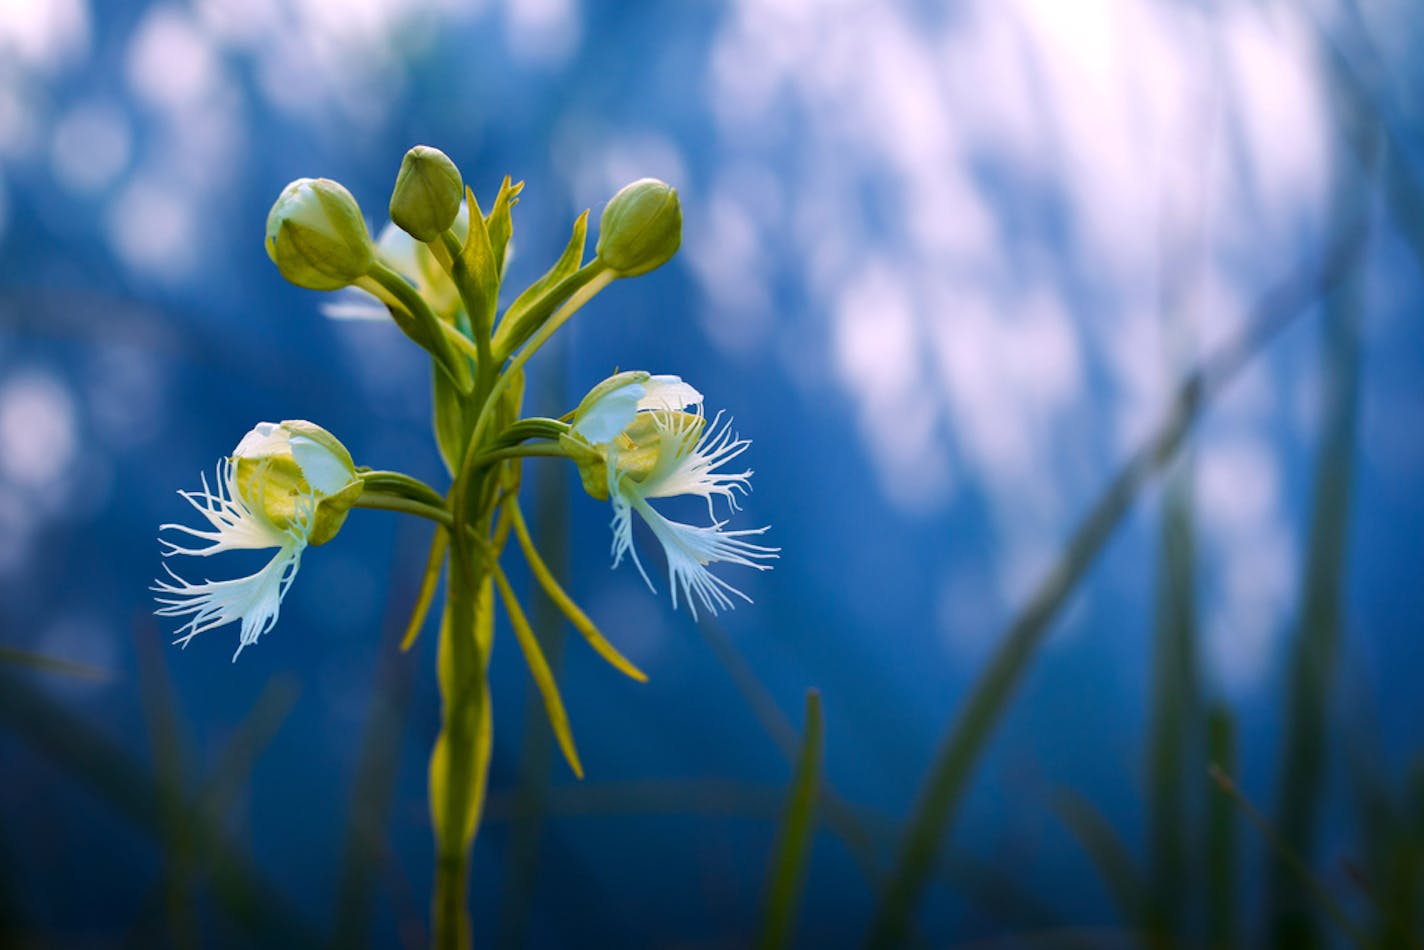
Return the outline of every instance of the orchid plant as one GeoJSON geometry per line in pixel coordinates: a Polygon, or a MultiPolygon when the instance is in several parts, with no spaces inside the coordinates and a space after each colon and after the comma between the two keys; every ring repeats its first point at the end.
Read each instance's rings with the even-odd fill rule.
{"type": "Polygon", "coordinates": [[[230,623],[240,624],[237,655],[272,629],[307,548],[332,540],[353,508],[383,509],[428,519],[436,526],[425,571],[402,646],[408,649],[422,629],[443,573],[446,579],[436,658],[444,714],[429,765],[429,797],[436,847],[433,931],[437,947],[460,947],[471,941],[466,899],[469,854],[481,816],[493,740],[488,671],[498,598],[521,649],[569,767],[581,778],[582,770],[558,686],[500,561],[511,534],[540,587],[596,652],[635,681],[646,677],[608,641],[549,571],[534,545],[518,500],[523,458],[560,457],[575,465],[586,492],[613,507],[613,566],[628,555],[650,587],[654,586],[632,543],[632,514],[642,517],[664,550],[673,604],[714,613],[748,597],[709,568],[719,561],[765,571],[779,550],[757,541],[767,528],[728,530],[715,511],[719,501],[730,515],[749,486],[751,470],[729,471],[750,445],[717,417],[707,422],[701,393],[676,376],[621,371],[597,384],[562,418],[523,417],[521,409],[525,367],[574,313],[615,280],[643,275],[667,262],[680,246],[682,217],[677,191],[653,178],[632,182],[611,198],[602,215],[594,257],[584,262],[587,210],[575,222],[567,246],[553,266],[498,313],[513,218],[521,186],[506,177],[486,214],[450,159],[438,150],[418,145],[404,155],[390,202],[391,222],[373,242],[357,202],[343,186],[327,179],[299,179],[282,191],[267,218],[266,250],[285,278],[300,287],[343,294],[326,309],[334,316],[378,316],[392,321],[432,359],[434,436],[451,481],[444,492],[401,472],[358,466],[340,440],[310,421],[262,422],[247,433],[200,491],[179,492],[203,518],[200,528],[168,523],[159,529],[166,577],[155,582],[159,615],[181,619],[178,644],[230,623]],[[167,565],[170,557],[205,557],[235,549],[276,549],[269,563],[248,577],[189,583],[167,565]],[[683,524],[660,513],[651,501],[681,494],[706,500],[710,524],[683,524]]]}

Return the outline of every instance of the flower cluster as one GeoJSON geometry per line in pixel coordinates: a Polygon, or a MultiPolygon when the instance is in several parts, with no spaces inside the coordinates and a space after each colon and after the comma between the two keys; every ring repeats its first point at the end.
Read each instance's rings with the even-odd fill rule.
{"type": "MultiPolygon", "coordinates": [[[[555,679],[500,561],[511,535],[543,592],[602,657],[634,679],[645,679],[565,592],[536,550],[518,501],[524,460],[543,456],[572,462],[588,494],[612,506],[613,565],[629,557],[650,587],[652,583],[632,539],[635,512],[663,547],[673,605],[714,613],[748,597],[712,569],[720,564],[767,570],[779,551],[758,541],[767,528],[730,530],[726,523],[750,487],[751,472],[738,462],[750,445],[717,416],[705,418],[702,394],[676,376],[623,371],[595,385],[575,408],[558,418],[524,416],[521,408],[524,374],[528,362],[570,318],[612,282],[649,273],[669,260],[680,246],[682,218],[677,192],[663,182],[643,178],[618,191],[603,210],[593,259],[584,261],[588,213],[579,216],[560,259],[500,311],[499,304],[521,184],[505,179],[486,213],[447,155],[422,145],[404,156],[389,203],[391,221],[374,242],[354,196],[334,180],[302,178],[283,189],[266,219],[266,250],[284,278],[303,288],[340,293],[326,308],[331,316],[387,319],[431,357],[434,438],[451,480],[442,491],[398,471],[358,467],[342,443],[320,426],[301,420],[257,424],[195,492],[179,492],[200,516],[198,527],[168,523],[159,528],[165,575],[154,583],[159,615],[177,619],[179,644],[226,624],[239,625],[239,653],[272,629],[306,551],[335,537],[352,508],[384,509],[427,519],[435,524],[427,567],[407,631],[407,648],[421,630],[444,572],[446,580],[437,659],[444,715],[430,759],[430,805],[437,845],[437,892],[459,885],[479,819],[491,746],[488,676],[496,599],[502,604],[567,760],[576,775],[583,771],[555,679]],[[191,583],[169,566],[179,558],[203,558],[234,550],[273,550],[266,564],[248,576],[191,583]],[[689,524],[670,519],[653,502],[688,495],[707,502],[709,524],[689,524]]],[[[445,899],[434,925],[438,945],[460,943],[469,926],[445,899]]]]}

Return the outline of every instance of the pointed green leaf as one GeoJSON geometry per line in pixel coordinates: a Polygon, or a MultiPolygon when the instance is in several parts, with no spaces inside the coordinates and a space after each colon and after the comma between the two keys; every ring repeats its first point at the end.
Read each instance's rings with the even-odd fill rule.
{"type": "Polygon", "coordinates": [[[467,419],[460,394],[448,375],[436,368],[432,374],[434,431],[439,452],[448,472],[453,475],[463,457],[465,447],[473,426],[473,418],[467,419]]]}
{"type": "Polygon", "coordinates": [[[513,501],[508,507],[512,514],[513,528],[531,571],[550,599],[596,652],[616,669],[638,682],[646,682],[646,675],[614,647],[601,633],[597,627],[567,594],[552,574],[535,547],[526,522],[517,503],[513,501]]]}
{"type": "Polygon", "coordinates": [[[486,228],[493,254],[498,266],[498,272],[502,276],[508,255],[508,246],[512,236],[512,222],[511,211],[524,187],[523,181],[511,185],[511,178],[507,174],[503,180],[492,210],[486,217],[486,228]]]}
{"type": "Polygon", "coordinates": [[[1132,927],[1143,927],[1147,916],[1147,889],[1141,873],[1122,839],[1101,811],[1077,794],[1062,791],[1054,800],[1054,810],[1088,855],[1118,909],[1119,916],[1132,927]]]}
{"type": "Polygon", "coordinates": [[[578,288],[572,284],[560,286],[580,269],[585,248],[588,214],[586,209],[576,220],[569,240],[561,256],[549,270],[518,296],[506,311],[495,337],[495,349],[502,353],[510,353],[523,343],[546,318],[578,288]]]}
{"type": "Polygon", "coordinates": [[[448,544],[448,534],[443,527],[437,526],[435,531],[415,605],[400,644],[400,648],[403,652],[410,649],[423,626],[438,583],[448,544]]]}
{"type": "Polygon", "coordinates": [[[493,324],[500,280],[500,263],[490,239],[485,219],[472,190],[467,187],[466,192],[470,224],[455,275],[457,285],[461,287],[462,297],[471,311],[469,316],[475,334],[488,333],[493,324]]]}
{"type": "Polygon", "coordinates": [[[549,721],[563,753],[571,769],[578,778],[583,779],[583,772],[572,735],[568,717],[552,673],[536,637],[503,572],[496,563],[493,568],[496,582],[512,626],[533,678],[543,698],[549,721]]]}

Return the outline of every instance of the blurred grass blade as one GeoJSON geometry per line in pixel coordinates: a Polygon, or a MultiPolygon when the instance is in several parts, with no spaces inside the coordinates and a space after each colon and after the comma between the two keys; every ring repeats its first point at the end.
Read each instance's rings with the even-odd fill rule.
{"type": "Polygon", "coordinates": [[[1173,457],[1205,404],[1248,363],[1255,354],[1323,292],[1335,286],[1359,259],[1368,220],[1362,215],[1339,224],[1320,259],[1307,261],[1298,271],[1261,298],[1238,334],[1209,356],[1179,386],[1168,415],[1116,475],[1070,537],[1056,563],[1009,625],[988,665],[973,686],[936,752],[905,830],[900,857],[871,925],[867,943],[873,947],[898,947],[904,944],[917,905],[935,869],[943,843],[983,748],[1055,618],[1152,475],[1173,457]]]}
{"type": "MultiPolygon", "coordinates": [[[[714,620],[705,617],[698,620],[697,628],[770,739],[790,762],[794,763],[798,754],[799,740],[795,729],[750,666],[714,620]]],[[[873,891],[878,893],[882,885],[882,877],[876,854],[876,842],[855,810],[839,796],[828,782],[823,781],[818,798],[827,825],[844,843],[873,891]]]]}
{"type": "MultiPolygon", "coordinates": [[[[143,766],[67,709],[16,676],[0,671],[0,723],[148,832],[161,838],[165,828],[158,804],[162,792],[143,766]]],[[[224,884],[213,889],[219,905],[238,928],[265,946],[315,946],[321,941],[282,894],[266,880],[221,829],[199,820],[192,829],[194,837],[212,857],[214,873],[224,884]]]]}
{"type": "Polygon", "coordinates": [[[808,866],[815,822],[816,803],[824,752],[824,732],[819,692],[810,689],[806,698],[806,722],[804,738],[797,760],[791,790],[770,868],[762,929],[757,944],[761,950],[772,950],[790,945],[808,866]]]}
{"type": "Polygon", "coordinates": [[[551,670],[536,637],[501,568],[494,563],[493,572],[500,595],[531,674],[543,697],[549,721],[567,762],[576,776],[582,780],[583,771],[572,735],[568,717],[551,670]]]}
{"type": "Polygon", "coordinates": [[[1363,948],[1371,946],[1371,942],[1354,923],[1325,885],[1316,878],[1300,855],[1291,848],[1265,817],[1240,790],[1228,775],[1214,764],[1208,767],[1208,774],[1223,794],[1229,797],[1241,812],[1258,830],[1268,845],[1274,857],[1299,885],[1311,894],[1317,906],[1325,912],[1354,943],[1363,948]]]}
{"type": "Polygon", "coordinates": [[[571,624],[606,661],[629,677],[639,682],[646,682],[647,676],[619,652],[600,632],[596,626],[566,593],[545,564],[531,538],[526,521],[517,502],[512,501],[505,508],[511,512],[514,530],[531,571],[550,599],[564,614],[571,624]]]}
{"type": "MultiPolygon", "coordinates": [[[[165,844],[169,854],[164,881],[139,914],[139,927],[162,906],[166,911],[174,946],[200,946],[193,885],[205,873],[215,892],[231,891],[237,900],[243,900],[244,885],[225,871],[212,848],[212,840],[195,832],[200,827],[222,827],[239,801],[243,789],[249,784],[254,764],[290,714],[299,693],[294,677],[276,676],[265,687],[223,750],[216,765],[191,798],[178,787],[169,793],[178,796],[165,807],[165,822],[171,822],[165,844]]],[[[169,704],[168,715],[176,711],[169,704]]]]}
{"type": "Polygon", "coordinates": [[[96,682],[105,682],[112,678],[110,671],[84,664],[10,647],[0,646],[0,664],[26,668],[42,672],[60,674],[80,679],[96,682]]]}
{"type": "Polygon", "coordinates": [[[1191,834],[1192,818],[1186,799],[1188,761],[1199,762],[1198,703],[1198,679],[1196,658],[1195,551],[1191,492],[1190,453],[1184,452],[1165,480],[1159,541],[1151,717],[1147,758],[1148,798],[1148,864],[1151,883],[1150,915],[1132,921],[1156,933],[1170,934],[1178,932],[1184,908],[1193,896],[1187,893],[1187,836],[1191,834]]]}
{"type": "Polygon", "coordinates": [[[1112,898],[1124,923],[1130,928],[1142,927],[1147,914],[1148,896],[1143,877],[1122,839],[1107,819],[1095,806],[1075,793],[1063,792],[1054,797],[1054,810],[1088,855],[1112,898]]]}
{"type": "MultiPolygon", "coordinates": [[[[186,828],[189,793],[187,751],[189,744],[181,729],[169,677],[155,632],[147,623],[136,628],[135,645],[141,693],[153,759],[153,768],[159,791],[158,805],[163,827],[161,841],[163,868],[159,899],[153,902],[163,908],[169,937],[176,947],[194,947],[198,945],[198,924],[194,912],[192,839],[186,828]]],[[[140,914],[140,925],[147,922],[148,914],[140,914]]]]}
{"type": "MultiPolygon", "coordinates": [[[[1335,663],[1339,645],[1349,523],[1349,509],[1360,385],[1360,316],[1364,274],[1358,265],[1326,300],[1322,320],[1321,427],[1308,542],[1301,579],[1298,627],[1290,656],[1284,727],[1284,748],[1276,790],[1276,820],[1281,833],[1308,865],[1314,857],[1327,755],[1326,732],[1335,663]]],[[[1313,907],[1293,876],[1277,862],[1268,878],[1268,911],[1274,938],[1279,945],[1306,946],[1316,943],[1313,907]]],[[[1369,144],[1358,169],[1352,159],[1337,155],[1332,210],[1336,218],[1359,214],[1371,205],[1374,146],[1369,144]]],[[[1378,140],[1377,131],[1348,125],[1361,119],[1341,104],[1336,115],[1358,139],[1378,140]]]]}
{"type": "Polygon", "coordinates": [[[437,588],[448,545],[448,534],[443,526],[437,526],[431,544],[417,598],[400,644],[401,651],[408,651],[414,643],[425,623],[430,606],[437,588]]]}
{"type": "MultiPolygon", "coordinates": [[[[398,779],[402,751],[401,734],[406,723],[413,684],[413,665],[403,658],[402,611],[405,585],[387,594],[381,652],[366,725],[352,782],[331,946],[347,948],[370,946],[375,909],[377,873],[389,849],[385,829],[398,779]]],[[[397,545],[391,575],[401,577],[406,544],[397,545]]],[[[418,913],[413,921],[405,921],[401,927],[420,926],[418,913]]],[[[411,535],[401,534],[402,542],[411,535]]]]}
{"type": "MultiPolygon", "coordinates": [[[[1206,840],[1205,844],[1207,945],[1216,949],[1237,946],[1236,879],[1237,838],[1235,814],[1227,795],[1209,794],[1206,805],[1206,840]]],[[[1236,743],[1234,718],[1227,707],[1215,705],[1207,716],[1207,753],[1209,766],[1228,776],[1236,771],[1236,743]]]]}

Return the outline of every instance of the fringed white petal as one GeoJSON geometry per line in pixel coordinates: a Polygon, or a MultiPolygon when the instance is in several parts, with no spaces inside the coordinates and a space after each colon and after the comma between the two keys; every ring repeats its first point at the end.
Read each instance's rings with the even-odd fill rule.
{"type": "MultiPolygon", "coordinates": [[[[248,576],[230,580],[193,583],[182,579],[165,563],[166,578],[156,579],[151,589],[158,594],[156,616],[188,618],[176,632],[176,642],[183,646],[200,633],[234,622],[240,622],[240,644],[232,659],[276,624],[282,599],[296,574],[309,537],[317,503],[313,495],[299,497],[289,525],[282,529],[249,505],[237,487],[235,462],[230,457],[219,464],[216,491],[210,489],[204,475],[202,492],[179,492],[214,528],[210,531],[174,524],[162,525],[160,530],[175,530],[210,543],[203,547],[187,548],[161,538],[164,557],[175,555],[207,556],[225,550],[277,548],[277,552],[263,568],[248,576]]],[[[254,429],[256,438],[267,437],[254,429]]]]}
{"type": "Polygon", "coordinates": [[[624,555],[629,555],[650,590],[656,595],[656,589],[640,560],[633,542],[632,533],[631,507],[628,501],[615,492],[610,494],[615,516],[610,525],[613,535],[611,551],[613,559],[613,568],[618,567],[624,555]]]}
{"type": "Polygon", "coordinates": [[[707,565],[720,562],[736,564],[760,570],[770,570],[772,565],[759,562],[779,557],[779,549],[756,544],[744,539],[750,536],[761,536],[768,528],[731,531],[722,530],[724,521],[705,526],[687,525],[665,518],[641,497],[634,495],[628,501],[640,514],[663,546],[667,559],[674,608],[676,608],[680,589],[692,615],[696,619],[698,599],[713,616],[721,609],[733,609],[732,594],[750,603],[751,598],[708,570],[707,565]]]}
{"type": "Polygon", "coordinates": [[[151,589],[161,596],[155,598],[162,606],[155,612],[157,616],[190,618],[175,634],[175,642],[183,646],[200,633],[240,620],[240,644],[232,660],[276,624],[282,600],[299,568],[301,555],[306,546],[305,540],[296,540],[282,547],[266,566],[250,576],[224,581],[210,581],[194,584],[182,579],[165,564],[164,568],[171,580],[157,579],[151,589]]]}
{"type": "Polygon", "coordinates": [[[676,375],[654,375],[643,384],[645,392],[636,406],[640,410],[680,411],[689,406],[701,406],[704,397],[700,392],[676,375]]]}
{"type": "Polygon", "coordinates": [[[198,492],[179,491],[180,495],[197,510],[214,530],[201,530],[178,524],[163,524],[159,531],[176,531],[209,542],[205,547],[187,548],[160,537],[164,556],[179,554],[194,556],[208,556],[222,551],[279,547],[290,543],[293,537],[293,528],[280,529],[259,512],[250,507],[237,488],[235,463],[230,459],[224,459],[217,467],[216,492],[209,488],[205,475],[200,475],[202,490],[198,492]]]}
{"type": "MultiPolygon", "coordinates": [[[[751,445],[750,440],[741,439],[731,430],[731,418],[719,428],[720,412],[704,430],[696,445],[689,450],[684,446],[677,446],[683,450],[660,457],[659,464],[642,486],[644,498],[670,497],[680,495],[697,495],[707,500],[710,517],[716,518],[712,498],[723,497],[732,511],[739,510],[736,493],[749,494],[751,469],[733,473],[716,472],[719,467],[740,455],[751,445]],[[671,464],[662,465],[665,456],[671,464]]],[[[665,444],[669,437],[686,441],[695,427],[683,422],[671,422],[664,436],[665,444]]]]}

